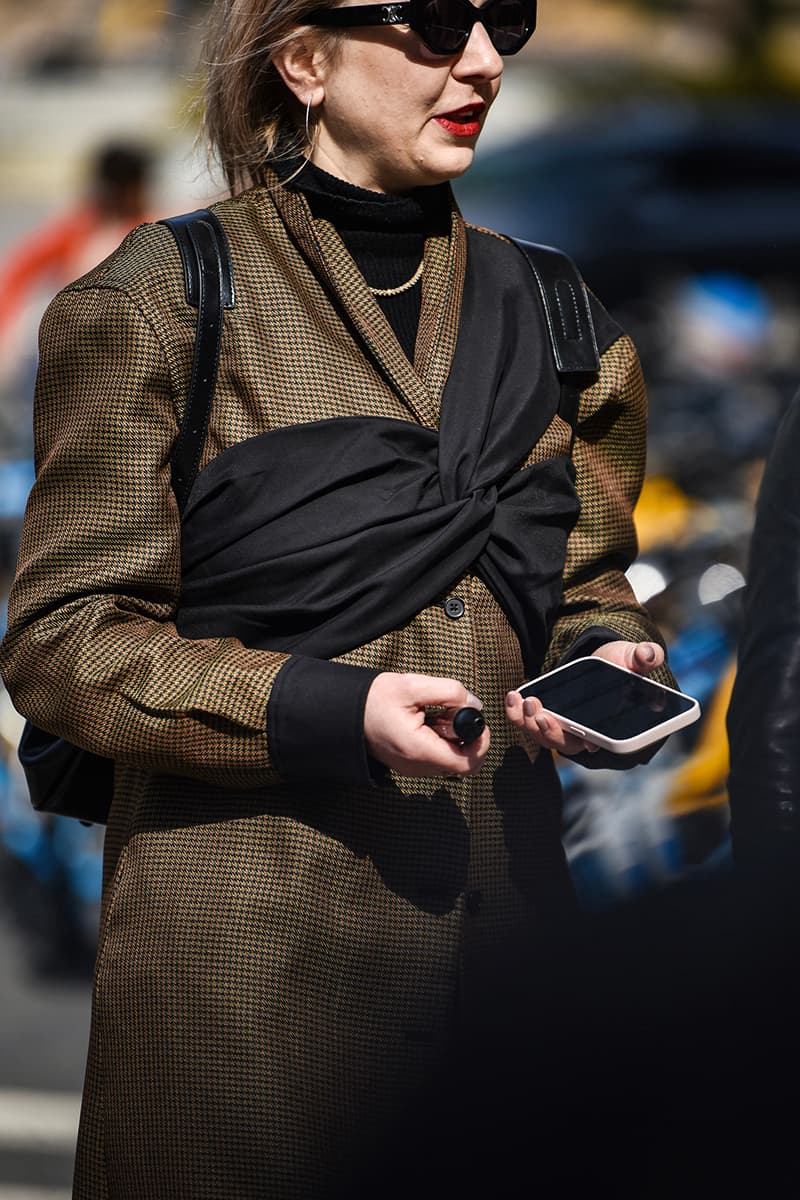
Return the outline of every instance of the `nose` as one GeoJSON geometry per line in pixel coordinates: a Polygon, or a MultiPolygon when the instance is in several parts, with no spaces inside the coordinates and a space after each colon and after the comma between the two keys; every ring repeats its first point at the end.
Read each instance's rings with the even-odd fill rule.
{"type": "Polygon", "coordinates": [[[493,45],[484,26],[480,21],[476,20],[464,49],[455,61],[452,70],[454,76],[462,78],[477,78],[488,81],[495,80],[502,75],[504,65],[503,60],[493,45]]]}

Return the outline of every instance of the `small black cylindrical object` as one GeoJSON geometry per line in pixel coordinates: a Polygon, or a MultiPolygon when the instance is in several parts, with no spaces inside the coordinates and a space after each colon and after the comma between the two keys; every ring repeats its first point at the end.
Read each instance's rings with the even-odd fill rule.
{"type": "Polygon", "coordinates": [[[482,712],[472,707],[463,707],[455,712],[452,719],[453,732],[461,742],[467,743],[476,740],[481,734],[485,727],[485,720],[482,712]]]}

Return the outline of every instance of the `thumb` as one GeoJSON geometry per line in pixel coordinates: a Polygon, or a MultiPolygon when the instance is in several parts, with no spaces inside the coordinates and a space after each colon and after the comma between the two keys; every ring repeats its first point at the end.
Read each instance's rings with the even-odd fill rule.
{"type": "Polygon", "coordinates": [[[664,662],[664,651],[658,643],[648,642],[615,641],[607,643],[594,652],[595,656],[638,673],[647,674],[664,662]]]}
{"type": "Polygon", "coordinates": [[[664,660],[664,653],[661,646],[653,642],[632,643],[631,664],[631,669],[640,673],[646,674],[662,664],[664,660]]]}

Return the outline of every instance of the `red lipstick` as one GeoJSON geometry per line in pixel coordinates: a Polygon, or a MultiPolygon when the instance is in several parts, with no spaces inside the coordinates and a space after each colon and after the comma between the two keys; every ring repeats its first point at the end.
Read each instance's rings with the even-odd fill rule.
{"type": "Polygon", "coordinates": [[[479,119],[486,106],[482,103],[474,103],[444,114],[439,115],[434,118],[447,132],[459,137],[469,137],[476,136],[480,131],[480,123],[479,119]]]}

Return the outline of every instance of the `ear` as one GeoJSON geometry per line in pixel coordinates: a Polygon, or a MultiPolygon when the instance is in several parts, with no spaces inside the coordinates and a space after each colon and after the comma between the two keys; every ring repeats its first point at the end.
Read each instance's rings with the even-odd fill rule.
{"type": "Polygon", "coordinates": [[[304,108],[310,100],[312,108],[323,102],[325,92],[324,81],[323,56],[312,40],[304,37],[295,37],[274,55],[273,62],[284,83],[304,108]]]}

